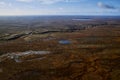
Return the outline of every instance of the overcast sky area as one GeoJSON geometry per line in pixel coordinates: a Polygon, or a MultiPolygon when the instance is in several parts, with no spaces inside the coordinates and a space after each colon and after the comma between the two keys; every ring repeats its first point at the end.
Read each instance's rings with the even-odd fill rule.
{"type": "Polygon", "coordinates": [[[1,17],[3,15],[110,15],[117,16],[119,15],[120,17],[120,0],[0,0],[0,13],[1,17]]]}

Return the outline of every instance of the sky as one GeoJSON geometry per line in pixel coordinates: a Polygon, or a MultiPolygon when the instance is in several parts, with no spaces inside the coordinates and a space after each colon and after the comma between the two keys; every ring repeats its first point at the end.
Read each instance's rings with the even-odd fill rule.
{"type": "Polygon", "coordinates": [[[0,0],[0,15],[14,15],[12,16],[17,15],[110,15],[117,16],[119,15],[120,17],[120,0],[0,0]]]}

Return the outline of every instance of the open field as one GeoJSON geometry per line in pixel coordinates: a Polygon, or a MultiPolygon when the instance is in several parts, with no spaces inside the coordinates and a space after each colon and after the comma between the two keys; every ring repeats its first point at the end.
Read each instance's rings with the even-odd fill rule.
{"type": "Polygon", "coordinates": [[[0,23],[0,25],[4,25],[7,24],[5,28],[0,26],[0,55],[1,53],[0,60],[0,80],[119,80],[120,78],[120,25],[119,21],[120,22],[119,18],[110,18],[106,19],[98,17],[94,17],[93,20],[87,21],[76,21],[70,20],[77,17],[70,17],[60,18],[53,17],[55,18],[51,20],[51,18],[47,18],[48,21],[45,24],[46,18],[42,18],[42,21],[38,18],[34,20],[34,18],[27,20],[23,23],[21,18],[17,19],[18,21],[14,22],[14,17],[11,21],[10,19],[11,22],[5,20],[6,18],[0,23]],[[30,24],[30,27],[23,27],[26,26],[27,25],[30,24]],[[8,26],[12,26],[8,28],[7,29],[8,26]],[[18,27],[18,26],[22,26],[22,27],[18,27]],[[59,42],[62,41],[63,43],[59,42]],[[1,32],[3,31],[4,33],[1,32]],[[65,41],[66,43],[63,42],[65,41]]]}

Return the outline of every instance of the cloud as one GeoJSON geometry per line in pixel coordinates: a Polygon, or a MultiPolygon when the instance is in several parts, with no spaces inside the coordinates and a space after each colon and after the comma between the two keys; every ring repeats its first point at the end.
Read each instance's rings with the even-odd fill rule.
{"type": "Polygon", "coordinates": [[[0,8],[9,7],[13,6],[12,5],[11,3],[1,2],[0,3],[0,8]]]}
{"type": "Polygon", "coordinates": [[[31,2],[35,0],[18,0],[16,1],[23,2],[31,2]]]}
{"type": "Polygon", "coordinates": [[[86,0],[18,0],[16,1],[23,2],[36,2],[34,1],[39,2],[42,4],[52,4],[60,2],[67,2],[65,3],[71,2],[75,2],[84,1],[86,0]]]}
{"type": "Polygon", "coordinates": [[[60,6],[59,10],[63,10],[62,6],[61,8],[60,6]]]}
{"type": "Polygon", "coordinates": [[[3,7],[7,5],[5,2],[0,2],[0,7],[3,7]]]}
{"type": "Polygon", "coordinates": [[[112,5],[105,4],[101,2],[98,2],[97,6],[98,4],[98,7],[106,9],[116,9],[116,7],[112,5]]]}
{"type": "MultiPolygon", "coordinates": [[[[16,0],[20,2],[34,2],[37,1],[37,2],[40,2],[41,4],[53,4],[58,2],[68,2],[69,0],[16,0]]],[[[70,1],[71,1],[71,0],[70,1]]]]}
{"type": "Polygon", "coordinates": [[[65,1],[66,0],[38,0],[40,3],[45,4],[52,4],[65,1]]]}

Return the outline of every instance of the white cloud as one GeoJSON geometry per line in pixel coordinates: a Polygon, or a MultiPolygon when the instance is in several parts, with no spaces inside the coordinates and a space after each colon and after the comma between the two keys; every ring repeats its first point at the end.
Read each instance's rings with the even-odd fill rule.
{"type": "Polygon", "coordinates": [[[16,1],[25,2],[31,2],[35,0],[18,0],[16,1]]]}
{"type": "Polygon", "coordinates": [[[61,8],[60,6],[59,10],[63,10],[62,6],[61,8]]]}
{"type": "Polygon", "coordinates": [[[4,2],[0,2],[0,7],[6,6],[6,3],[4,2]]]}
{"type": "Polygon", "coordinates": [[[58,2],[62,2],[66,0],[38,0],[43,4],[53,4],[58,2]]]}
{"type": "Polygon", "coordinates": [[[16,1],[25,2],[32,2],[37,1],[43,4],[51,4],[59,2],[67,1],[69,0],[18,0],[16,1]]]}
{"type": "Polygon", "coordinates": [[[112,5],[106,4],[105,4],[101,2],[98,2],[97,6],[98,4],[98,7],[108,9],[115,9],[117,8],[112,5]]]}
{"type": "Polygon", "coordinates": [[[0,8],[11,7],[13,5],[11,3],[1,2],[0,3],[0,8]]]}
{"type": "Polygon", "coordinates": [[[18,0],[16,1],[23,2],[36,2],[34,1],[39,2],[42,4],[52,4],[60,2],[67,2],[65,3],[69,2],[73,2],[86,1],[84,0],[18,0]]]}

